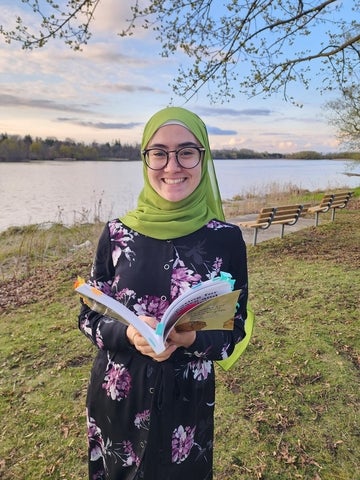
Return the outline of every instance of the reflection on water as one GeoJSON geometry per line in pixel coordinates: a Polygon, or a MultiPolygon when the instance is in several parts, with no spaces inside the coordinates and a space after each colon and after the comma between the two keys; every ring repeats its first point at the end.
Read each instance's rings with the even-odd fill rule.
{"type": "MultiPolygon", "coordinates": [[[[0,231],[12,225],[25,225],[33,223],[60,221],[66,224],[84,221],[93,221],[96,217],[102,220],[121,215],[134,206],[142,186],[142,162],[59,162],[0,163],[0,231]]],[[[268,190],[275,184],[280,188],[291,184],[311,190],[343,187],[347,186],[352,188],[360,184],[359,177],[349,177],[344,174],[348,167],[346,161],[316,160],[219,160],[215,162],[222,199],[229,199],[239,194],[256,193],[268,190]]]]}

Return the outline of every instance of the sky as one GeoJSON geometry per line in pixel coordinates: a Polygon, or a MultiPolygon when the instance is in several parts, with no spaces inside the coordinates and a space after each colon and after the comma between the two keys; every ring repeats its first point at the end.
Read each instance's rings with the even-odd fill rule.
{"type": "MultiPolygon", "coordinates": [[[[74,52],[60,40],[52,41],[42,48],[31,51],[22,50],[19,43],[6,44],[0,35],[0,134],[39,137],[43,138],[54,137],[60,140],[70,139],[88,144],[93,142],[102,143],[118,141],[131,144],[140,143],[143,126],[154,112],[169,105],[182,106],[195,112],[203,119],[208,129],[211,147],[215,149],[233,148],[238,149],[244,148],[262,152],[289,153],[306,150],[312,150],[325,153],[339,151],[336,133],[329,125],[324,110],[325,103],[335,98],[334,94],[320,96],[314,88],[307,92],[300,84],[296,86],[297,100],[304,105],[300,108],[283,100],[281,94],[265,99],[257,97],[251,99],[240,95],[227,104],[212,104],[206,96],[205,90],[188,102],[174,95],[169,84],[176,74],[181,55],[165,58],[160,57],[160,46],[151,32],[138,30],[136,37],[122,38],[116,34],[126,25],[125,19],[129,17],[128,3],[117,0],[102,0],[97,10],[91,29],[93,36],[81,52],[74,52]]],[[[32,25],[33,20],[32,11],[18,0],[1,0],[1,24],[15,26],[14,18],[19,14],[32,25]]]]}

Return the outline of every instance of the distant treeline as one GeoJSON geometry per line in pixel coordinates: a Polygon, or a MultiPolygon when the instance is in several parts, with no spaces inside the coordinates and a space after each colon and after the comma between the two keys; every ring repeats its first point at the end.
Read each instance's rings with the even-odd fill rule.
{"type": "MultiPolygon", "coordinates": [[[[140,144],[134,145],[124,144],[119,140],[102,144],[94,142],[90,144],[68,140],[61,141],[54,138],[46,138],[45,140],[37,137],[33,139],[29,134],[23,137],[16,135],[0,134],[0,162],[12,162],[38,160],[56,160],[61,159],[74,160],[111,160],[115,161],[128,160],[139,160],[140,144]]],[[[315,151],[307,151],[285,154],[277,153],[259,152],[249,149],[221,149],[223,150],[212,150],[213,157],[217,159],[280,159],[284,158],[291,159],[340,159],[360,160],[360,152],[346,152],[322,154],[315,151]]]]}

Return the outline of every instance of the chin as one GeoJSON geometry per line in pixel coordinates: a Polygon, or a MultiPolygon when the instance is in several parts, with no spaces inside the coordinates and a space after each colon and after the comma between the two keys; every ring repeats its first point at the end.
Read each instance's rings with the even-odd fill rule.
{"type": "Polygon", "coordinates": [[[164,199],[170,202],[177,202],[182,200],[186,198],[186,195],[168,195],[163,197],[164,199]]]}
{"type": "Polygon", "coordinates": [[[178,192],[165,190],[161,191],[159,189],[158,193],[161,197],[170,202],[177,202],[182,200],[186,198],[191,192],[184,192],[176,191],[178,192]]]}

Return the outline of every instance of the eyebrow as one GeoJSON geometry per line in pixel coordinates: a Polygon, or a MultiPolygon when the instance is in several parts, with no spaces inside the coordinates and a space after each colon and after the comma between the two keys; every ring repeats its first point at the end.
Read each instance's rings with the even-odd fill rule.
{"type": "MultiPolygon", "coordinates": [[[[192,146],[202,148],[202,145],[198,145],[198,144],[194,142],[188,141],[189,142],[184,142],[177,145],[177,148],[181,148],[189,146],[192,146]]],[[[153,144],[148,146],[147,149],[150,148],[161,148],[165,149],[168,148],[168,145],[160,144],[162,143],[156,143],[158,144],[153,144]]]]}

